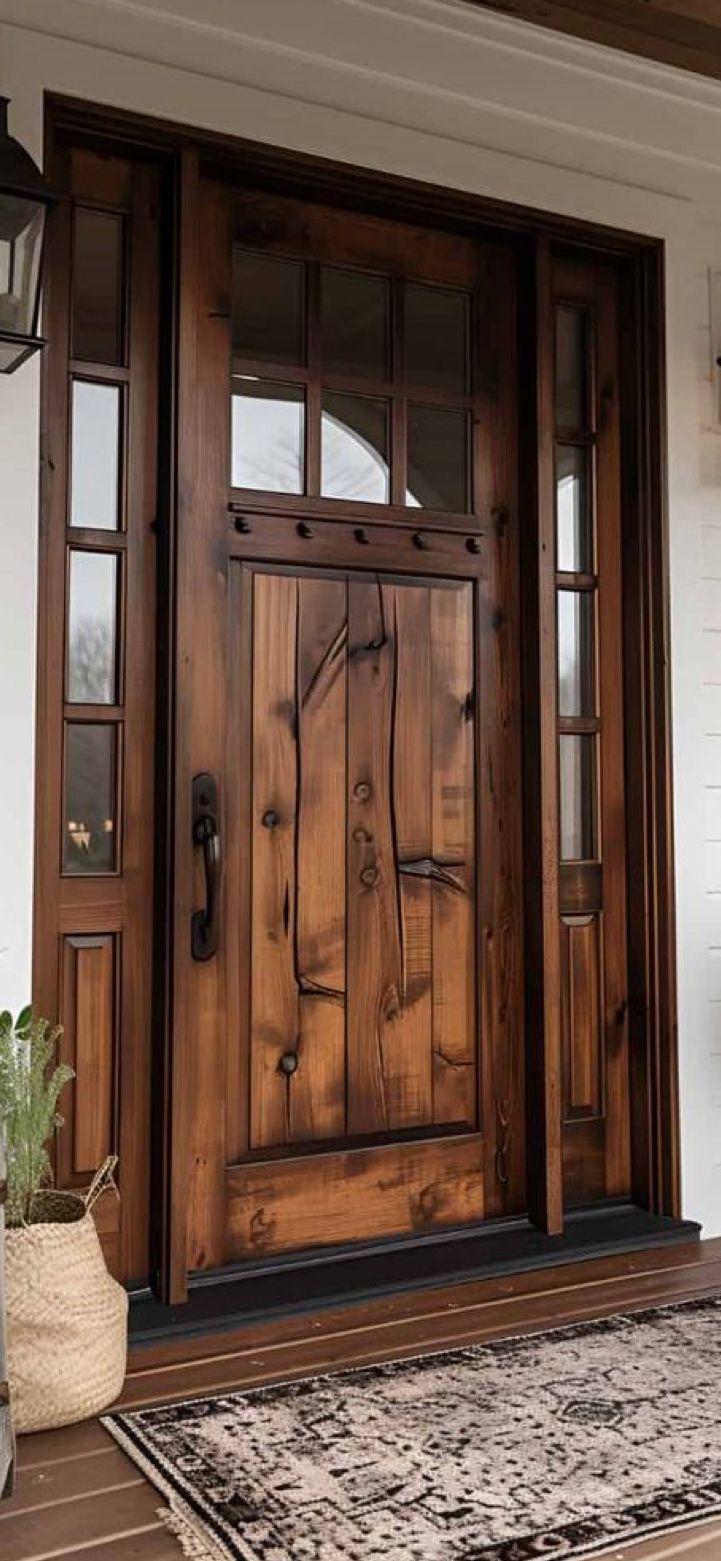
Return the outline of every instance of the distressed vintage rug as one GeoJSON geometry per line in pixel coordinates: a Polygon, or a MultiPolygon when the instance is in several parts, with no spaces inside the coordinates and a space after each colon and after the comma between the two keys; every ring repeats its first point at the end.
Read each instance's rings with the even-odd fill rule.
{"type": "Polygon", "coordinates": [[[535,1561],[585,1557],[721,1513],[721,1297],[622,1316],[431,1356],[108,1417],[102,1422],[171,1504],[170,1522],[188,1556],[246,1561],[535,1561]]]}

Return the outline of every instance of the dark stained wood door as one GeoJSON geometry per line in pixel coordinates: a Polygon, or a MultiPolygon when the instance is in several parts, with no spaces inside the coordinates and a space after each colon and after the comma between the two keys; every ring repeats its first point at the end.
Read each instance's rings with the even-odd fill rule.
{"type": "Polygon", "coordinates": [[[181,337],[175,1050],[171,1238],[177,1294],[190,1270],[348,1243],[420,1235],[523,1208],[525,1180],[518,595],[515,496],[515,259],[512,245],[489,244],[234,189],[186,159],[181,337]],[[190,793],[198,772],[217,781],[222,890],[217,954],[203,962],[192,958],[189,922],[204,902],[203,851],[193,843],[190,793]]]}

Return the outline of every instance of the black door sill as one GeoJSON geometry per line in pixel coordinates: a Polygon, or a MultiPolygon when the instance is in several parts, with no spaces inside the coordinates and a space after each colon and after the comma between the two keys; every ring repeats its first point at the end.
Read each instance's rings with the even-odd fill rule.
{"type": "Polygon", "coordinates": [[[232,1329],[261,1320],[357,1303],[415,1288],[421,1289],[697,1240],[701,1229],[697,1223],[653,1215],[632,1205],[608,1204],[568,1214],[563,1236],[548,1237],[522,1218],[491,1222],[482,1229],[457,1229],[419,1238],[344,1249],[323,1249],[307,1254],[258,1262],[190,1275],[187,1303],[169,1307],[157,1301],[148,1287],[130,1291],[129,1341],[135,1346],[156,1343],[162,1338],[176,1338],[232,1329]]]}

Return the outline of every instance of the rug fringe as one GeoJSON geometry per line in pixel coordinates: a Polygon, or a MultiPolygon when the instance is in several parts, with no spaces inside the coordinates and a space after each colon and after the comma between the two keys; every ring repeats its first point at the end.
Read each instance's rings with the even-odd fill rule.
{"type": "Polygon", "coordinates": [[[157,1515],[166,1528],[173,1534],[179,1544],[184,1556],[190,1561],[222,1561],[224,1554],[213,1542],[206,1530],[192,1519],[185,1508],[174,1504],[157,1509],[157,1515]]]}

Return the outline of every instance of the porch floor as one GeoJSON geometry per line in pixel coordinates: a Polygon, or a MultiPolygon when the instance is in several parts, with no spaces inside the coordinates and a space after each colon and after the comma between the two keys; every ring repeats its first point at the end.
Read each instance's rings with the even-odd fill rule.
{"type": "MultiPolygon", "coordinates": [[[[182,1355],[177,1342],[132,1350],[121,1406],[130,1407],[296,1376],[323,1369],[447,1347],[721,1291],[721,1240],[567,1265],[535,1274],[528,1273],[377,1300],[333,1312],[318,1312],[258,1325],[234,1332],[183,1340],[182,1355]]],[[[179,1561],[180,1549],[156,1516],[161,1498],[95,1420],[84,1424],[19,1439],[16,1493],[0,1510],[0,1553],[5,1561],[40,1561],[73,1556],[96,1561],[179,1561]]],[[[610,1551],[600,1561],[664,1561],[688,1556],[690,1561],[720,1561],[721,1522],[713,1521],[661,1539],[610,1551]]]]}

